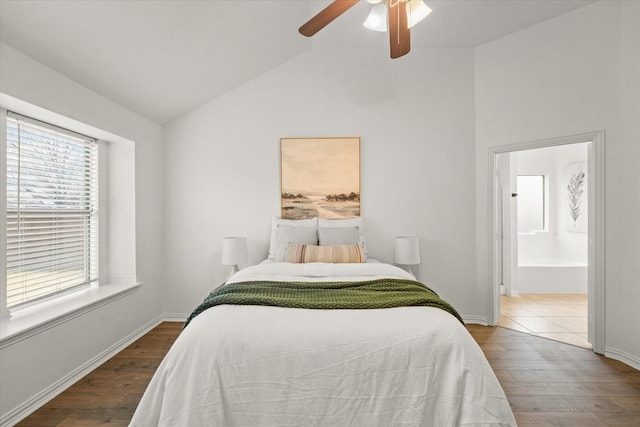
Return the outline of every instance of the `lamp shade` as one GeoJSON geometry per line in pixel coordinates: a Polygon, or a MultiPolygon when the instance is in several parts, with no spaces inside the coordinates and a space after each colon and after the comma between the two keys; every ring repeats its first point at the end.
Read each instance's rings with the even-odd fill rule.
{"type": "Polygon", "coordinates": [[[406,2],[406,7],[408,22],[408,27],[411,28],[430,14],[432,10],[425,4],[423,0],[410,0],[406,2]]]}
{"type": "Polygon", "coordinates": [[[371,30],[382,32],[387,32],[387,7],[385,3],[379,2],[373,6],[366,20],[363,24],[364,27],[371,30]]]}
{"type": "Polygon", "coordinates": [[[246,263],[248,259],[247,241],[245,237],[226,237],[223,239],[222,250],[222,265],[236,265],[246,263]]]}
{"type": "Polygon", "coordinates": [[[407,265],[415,265],[420,263],[420,251],[418,238],[413,236],[400,236],[395,238],[394,253],[394,261],[396,264],[407,265]]]}

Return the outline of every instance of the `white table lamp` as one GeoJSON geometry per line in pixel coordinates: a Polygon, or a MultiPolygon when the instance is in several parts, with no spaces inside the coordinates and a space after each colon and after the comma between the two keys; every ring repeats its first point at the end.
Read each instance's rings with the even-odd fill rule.
{"type": "Polygon", "coordinates": [[[234,274],[239,271],[238,265],[248,262],[247,238],[243,237],[226,237],[223,239],[222,250],[222,264],[233,266],[227,278],[228,279],[234,274]]]}
{"type": "Polygon", "coordinates": [[[399,236],[395,238],[394,253],[394,263],[406,266],[408,272],[415,276],[410,266],[420,264],[420,250],[418,238],[413,236],[399,236]]]}

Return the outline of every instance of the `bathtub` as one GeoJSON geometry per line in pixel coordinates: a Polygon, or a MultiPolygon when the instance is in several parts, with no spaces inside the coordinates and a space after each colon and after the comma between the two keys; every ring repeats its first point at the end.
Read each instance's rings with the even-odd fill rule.
{"type": "Polygon", "coordinates": [[[523,258],[518,260],[518,267],[517,288],[519,293],[588,293],[588,270],[586,262],[582,262],[553,258],[523,258]]]}

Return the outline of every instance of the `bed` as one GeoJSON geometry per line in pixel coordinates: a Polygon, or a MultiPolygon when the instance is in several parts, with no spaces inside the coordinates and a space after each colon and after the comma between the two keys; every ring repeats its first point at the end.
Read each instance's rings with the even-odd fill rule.
{"type": "MultiPolygon", "coordinates": [[[[457,313],[446,304],[421,302],[422,287],[411,274],[395,266],[370,260],[356,263],[315,262],[308,263],[288,262],[279,255],[274,239],[267,262],[246,268],[232,276],[223,287],[212,292],[187,320],[185,327],[158,368],[142,398],[131,422],[132,426],[325,426],[516,426],[514,418],[501,386],[481,350],[466,329],[457,313]],[[408,305],[361,306],[359,299],[350,294],[362,291],[361,287],[381,301],[390,293],[398,296],[398,287],[411,293],[408,305]],[[290,303],[291,292],[307,292],[312,288],[328,294],[328,300],[311,308],[290,303]],[[255,302],[256,292],[270,292],[276,287],[286,303],[270,294],[266,302],[255,302]],[[351,305],[335,308],[336,300],[349,300],[351,305]],[[333,298],[334,288],[347,293],[333,298]]],[[[320,297],[314,296],[304,303],[317,304],[320,297]]]]}

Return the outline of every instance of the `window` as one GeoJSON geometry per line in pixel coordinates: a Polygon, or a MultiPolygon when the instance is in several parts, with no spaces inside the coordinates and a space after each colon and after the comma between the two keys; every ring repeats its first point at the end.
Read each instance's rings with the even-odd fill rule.
{"type": "Polygon", "coordinates": [[[9,112],[6,119],[6,138],[7,144],[6,159],[6,256],[7,306],[11,307],[97,281],[98,260],[98,145],[94,139],[32,119],[9,112]]]}
{"type": "Polygon", "coordinates": [[[517,201],[518,215],[517,213],[518,229],[518,233],[532,233],[545,230],[546,226],[545,211],[545,177],[542,175],[517,175],[517,190],[518,196],[517,201]]]}

